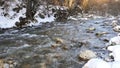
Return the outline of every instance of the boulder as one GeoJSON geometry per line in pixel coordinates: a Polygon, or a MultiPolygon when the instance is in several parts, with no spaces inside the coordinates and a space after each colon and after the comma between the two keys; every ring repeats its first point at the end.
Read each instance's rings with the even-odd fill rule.
{"type": "Polygon", "coordinates": [[[95,53],[96,52],[94,52],[90,50],[83,50],[85,51],[81,51],[79,55],[80,60],[89,60],[89,59],[97,57],[95,53]]]}

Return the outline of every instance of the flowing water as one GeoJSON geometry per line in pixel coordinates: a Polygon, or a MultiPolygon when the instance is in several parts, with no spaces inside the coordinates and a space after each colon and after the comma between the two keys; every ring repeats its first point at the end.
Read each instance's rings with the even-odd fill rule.
{"type": "Polygon", "coordinates": [[[0,30],[0,58],[5,61],[3,62],[6,64],[5,66],[12,64],[11,67],[13,64],[13,68],[81,68],[86,61],[80,60],[78,56],[81,50],[85,49],[89,49],[95,51],[97,54],[97,56],[102,58],[106,57],[107,53],[107,52],[105,49],[106,43],[108,43],[109,39],[114,36],[117,35],[117,32],[114,32],[112,28],[111,23],[114,18],[112,19],[112,17],[106,17],[94,18],[90,17],[86,19],[76,17],[77,20],[69,20],[65,22],[57,22],[47,23],[43,23],[43,25],[36,26],[30,27],[26,27],[21,29],[15,28],[0,30]],[[61,44],[58,46],[52,46],[57,44],[59,42],[61,44]],[[56,40],[56,38],[60,39],[60,40],[56,40]],[[63,41],[61,42],[60,42],[61,39],[63,41]],[[93,30],[91,29],[94,28],[93,30]]]}

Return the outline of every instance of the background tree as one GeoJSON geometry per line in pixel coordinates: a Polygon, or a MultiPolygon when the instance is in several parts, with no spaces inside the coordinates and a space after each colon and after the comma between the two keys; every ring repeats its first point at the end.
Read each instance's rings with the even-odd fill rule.
{"type": "Polygon", "coordinates": [[[39,3],[38,1],[40,0],[27,0],[26,7],[26,18],[32,20],[33,20],[33,18],[37,10],[39,3]]]}

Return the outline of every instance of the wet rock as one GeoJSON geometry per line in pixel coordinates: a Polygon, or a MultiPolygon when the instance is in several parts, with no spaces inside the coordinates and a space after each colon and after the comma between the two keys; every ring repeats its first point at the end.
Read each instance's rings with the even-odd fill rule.
{"type": "Polygon", "coordinates": [[[105,22],[104,23],[105,26],[110,26],[110,22],[107,21],[105,22]]]}
{"type": "Polygon", "coordinates": [[[61,54],[56,54],[55,53],[54,58],[60,59],[62,56],[61,54]]]}
{"type": "Polygon", "coordinates": [[[29,64],[23,64],[21,68],[30,68],[32,66],[29,64]]]}
{"type": "Polygon", "coordinates": [[[64,42],[63,39],[59,38],[55,38],[54,41],[55,39],[56,44],[62,44],[64,42]]]}
{"type": "Polygon", "coordinates": [[[1,58],[0,61],[0,68],[4,68],[4,62],[1,58]]]}
{"type": "Polygon", "coordinates": [[[45,15],[40,13],[38,14],[40,18],[44,19],[45,17],[45,15]]]}
{"type": "Polygon", "coordinates": [[[14,68],[14,66],[13,61],[6,61],[6,62],[2,60],[0,60],[0,68],[14,68]]]}
{"type": "Polygon", "coordinates": [[[97,57],[95,53],[96,52],[94,52],[90,50],[83,50],[85,51],[81,51],[79,55],[79,58],[82,60],[89,60],[89,59],[97,57]]]}
{"type": "Polygon", "coordinates": [[[14,62],[10,60],[11,61],[8,61],[9,64],[13,64],[14,62]]]}
{"type": "Polygon", "coordinates": [[[4,66],[7,68],[15,68],[16,63],[14,61],[10,60],[5,60],[5,62],[4,66]]]}
{"type": "Polygon", "coordinates": [[[96,28],[95,27],[91,27],[87,29],[86,28],[87,33],[93,33],[94,30],[95,32],[96,28]]]}
{"type": "Polygon", "coordinates": [[[43,68],[47,68],[46,63],[40,63],[40,67],[43,68]]]}
{"type": "Polygon", "coordinates": [[[9,66],[10,68],[14,68],[14,65],[13,64],[9,64],[9,66]]]}
{"type": "Polygon", "coordinates": [[[4,68],[9,68],[9,64],[5,63],[4,66],[4,68]]]}
{"type": "Polygon", "coordinates": [[[101,32],[94,34],[98,37],[102,37],[101,36],[109,33],[106,32],[101,32]]]}
{"type": "Polygon", "coordinates": [[[63,46],[62,49],[67,50],[70,48],[67,46],[63,46]]]}
{"type": "Polygon", "coordinates": [[[117,20],[113,20],[111,24],[112,28],[113,27],[117,26],[118,22],[117,20]]]}
{"type": "Polygon", "coordinates": [[[26,59],[32,58],[30,57],[32,56],[28,55],[23,57],[26,59]]]}
{"type": "Polygon", "coordinates": [[[51,47],[54,48],[61,46],[61,44],[52,44],[51,47]]]}
{"type": "Polygon", "coordinates": [[[79,42],[80,48],[82,46],[86,46],[90,44],[90,42],[86,40],[81,41],[79,42]]]}
{"type": "Polygon", "coordinates": [[[116,32],[120,32],[120,25],[118,25],[114,27],[113,30],[116,32]]]}
{"type": "Polygon", "coordinates": [[[95,31],[97,29],[95,27],[91,27],[85,30],[88,30],[86,31],[90,33],[91,32],[95,31]]]}
{"type": "Polygon", "coordinates": [[[103,39],[104,42],[109,42],[109,39],[105,39],[107,38],[103,39]]]}

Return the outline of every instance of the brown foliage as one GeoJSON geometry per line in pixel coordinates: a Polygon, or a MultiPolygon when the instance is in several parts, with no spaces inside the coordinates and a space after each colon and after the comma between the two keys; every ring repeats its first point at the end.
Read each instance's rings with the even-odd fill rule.
{"type": "Polygon", "coordinates": [[[86,10],[88,6],[88,1],[90,0],[52,0],[53,5],[57,5],[64,6],[68,7],[69,9],[73,9],[77,6],[79,6],[84,10],[86,10]]]}

